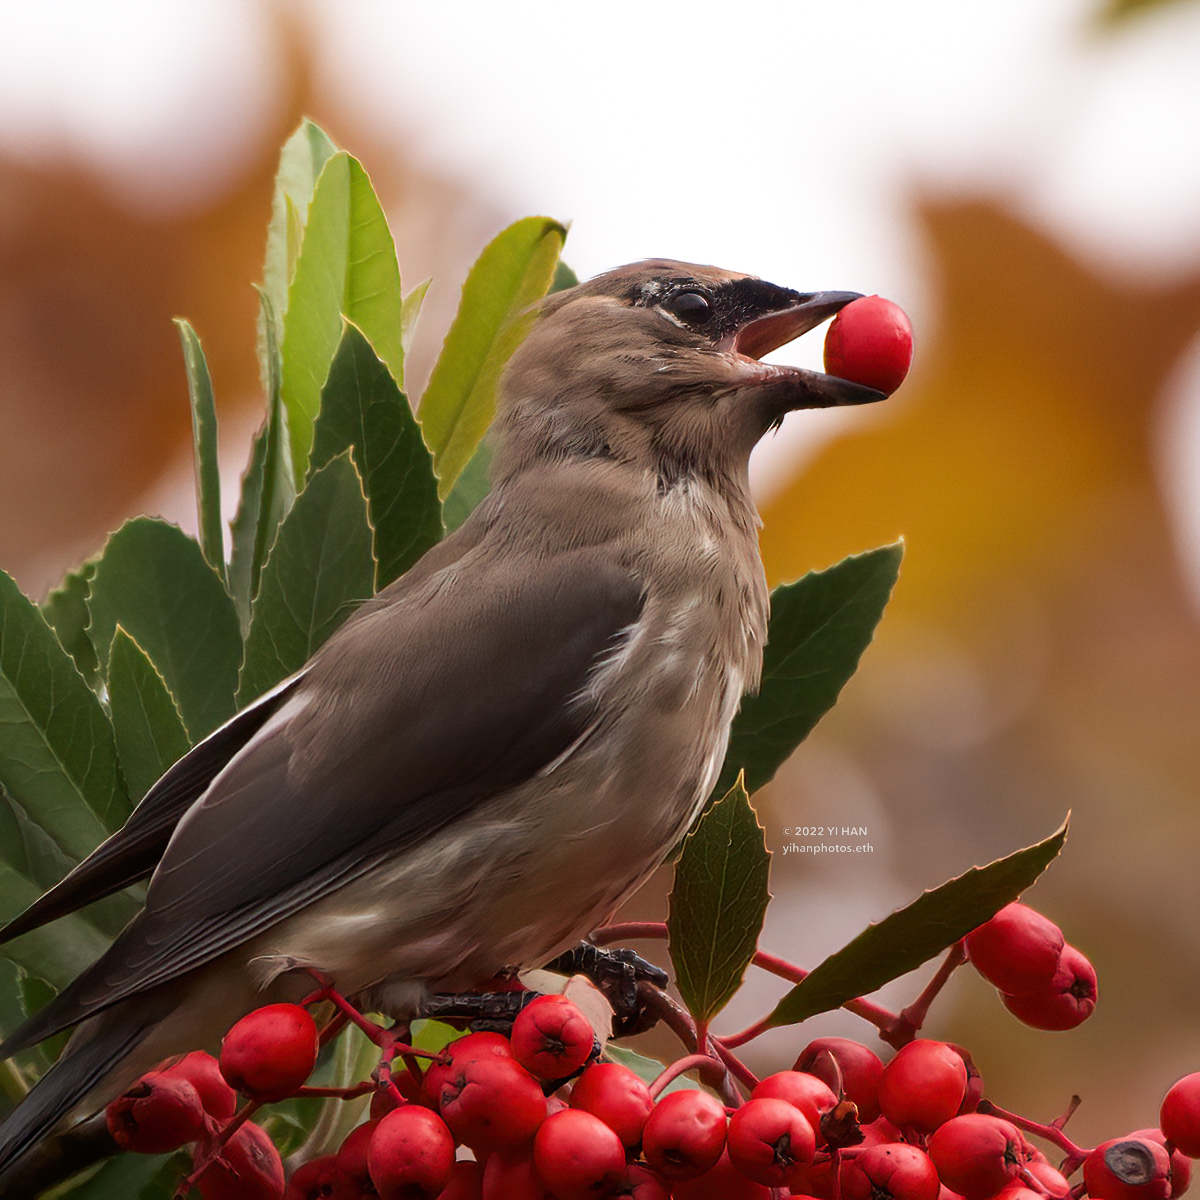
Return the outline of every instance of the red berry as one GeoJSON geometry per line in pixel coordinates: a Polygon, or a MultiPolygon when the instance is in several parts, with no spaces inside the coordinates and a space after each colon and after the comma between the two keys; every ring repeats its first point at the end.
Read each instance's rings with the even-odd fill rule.
{"type": "Polygon", "coordinates": [[[204,1200],[282,1200],[285,1188],[283,1165],[277,1150],[267,1133],[253,1122],[248,1121],[239,1127],[223,1146],[220,1157],[208,1165],[194,1181],[204,1200]]]}
{"type": "Polygon", "coordinates": [[[1024,1023],[1034,1028],[1052,1031],[1060,1031],[1074,1028],[1092,1014],[1097,1000],[1097,978],[1094,968],[1083,954],[1069,944],[1063,948],[1055,975],[1045,990],[1032,994],[1017,996],[1000,994],[1005,1007],[1024,1023]]]}
{"type": "Polygon", "coordinates": [[[900,307],[876,294],[855,300],[840,310],[827,331],[824,347],[825,370],[833,375],[872,387],[889,395],[899,387],[910,367],[913,353],[913,332],[908,318],[900,307]]]}
{"type": "Polygon", "coordinates": [[[751,1099],[736,1110],[730,1119],[727,1136],[727,1149],[731,1162],[740,1172],[756,1182],[775,1188],[788,1187],[797,1176],[796,1167],[811,1164],[816,1150],[816,1140],[813,1128],[801,1110],[783,1100],[765,1097],[751,1099]]]}
{"type": "Polygon", "coordinates": [[[573,1075],[590,1058],[595,1042],[595,1035],[591,1025],[576,1005],[563,994],[540,995],[526,1005],[514,1020],[511,1038],[512,1055],[533,1075],[543,1080],[561,1080],[573,1075]]]}
{"type": "MultiPolygon", "coordinates": [[[[480,1058],[494,1057],[512,1060],[512,1051],[510,1041],[499,1033],[489,1032],[471,1033],[450,1043],[443,1049],[441,1058],[426,1067],[423,1082],[424,1093],[429,1103],[436,1108],[443,1084],[448,1080],[454,1079],[465,1065],[480,1058]]],[[[400,1085],[402,1076],[396,1075],[394,1080],[400,1085]]]]}
{"type": "Polygon", "coordinates": [[[1175,1148],[1191,1158],[1200,1158],[1200,1071],[1186,1076],[1177,1081],[1168,1091],[1160,1107],[1160,1126],[1162,1131],[1175,1148]]]}
{"type": "Polygon", "coordinates": [[[358,1200],[363,1192],[341,1171],[336,1155],[326,1155],[308,1161],[295,1170],[287,1184],[283,1200],[358,1200]]]}
{"type": "Polygon", "coordinates": [[[1001,909],[987,922],[968,934],[965,940],[969,959],[982,976],[1006,995],[1023,995],[1043,991],[1054,977],[1064,945],[1063,934],[1057,925],[1033,909],[1018,902],[1012,902],[1001,909]]]}
{"type": "Polygon", "coordinates": [[[343,1175],[350,1179],[361,1193],[373,1188],[370,1178],[368,1163],[368,1152],[371,1139],[379,1123],[379,1119],[372,1119],[358,1126],[349,1133],[342,1142],[336,1154],[339,1169],[343,1175]]]}
{"type": "Polygon", "coordinates": [[[279,1003],[262,1007],[248,1014],[232,1026],[221,1043],[220,1070],[229,1084],[246,1095],[263,1102],[272,1102],[291,1096],[304,1084],[314,1067],[319,1047],[317,1026],[306,1009],[296,1004],[279,1003]]]}
{"type": "Polygon", "coordinates": [[[614,1063],[596,1063],[586,1069],[573,1086],[570,1098],[570,1107],[592,1113],[612,1129],[625,1147],[632,1147],[640,1141],[644,1125],[654,1105],[647,1086],[631,1070],[614,1063]]]}
{"type": "Polygon", "coordinates": [[[940,1185],[936,1169],[927,1154],[913,1146],[895,1143],[871,1147],[847,1163],[847,1169],[842,1172],[843,1195],[848,1200],[938,1200],[940,1185]]]}
{"type": "Polygon", "coordinates": [[[901,1129],[911,1128],[928,1134],[957,1113],[966,1094],[967,1071],[961,1056],[945,1043],[926,1039],[918,1039],[904,1046],[884,1068],[879,1085],[879,1103],[884,1116],[901,1129]]]}
{"type": "Polygon", "coordinates": [[[1137,1138],[1112,1139],[1100,1144],[1088,1156],[1083,1165],[1084,1179],[1088,1194],[1094,1200],[1169,1200],[1172,1189],[1169,1157],[1164,1147],[1155,1141],[1137,1138]]]}
{"type": "MultiPolygon", "coordinates": [[[[797,1194],[806,1194],[826,1200],[831,1200],[833,1193],[833,1166],[828,1160],[799,1169],[791,1190],[797,1194]]],[[[859,1127],[863,1140],[855,1148],[858,1154],[875,1145],[898,1143],[901,1139],[901,1132],[885,1118],[879,1118],[874,1122],[859,1127]]],[[[851,1158],[841,1157],[841,1177],[845,1177],[851,1158]]]]}
{"type": "Polygon", "coordinates": [[[1043,1153],[1026,1142],[1024,1148],[1025,1171],[1034,1178],[1043,1190],[1043,1194],[1053,1198],[1053,1200],[1063,1200],[1070,1190],[1070,1183],[1056,1168],[1052,1166],[1043,1153]]]}
{"type": "MultiPolygon", "coordinates": [[[[484,1169],[481,1163],[471,1160],[459,1160],[452,1165],[449,1182],[436,1200],[482,1200],[482,1192],[484,1169]]],[[[365,1192],[363,1200],[370,1194],[365,1192]]]]}
{"type": "MultiPolygon", "coordinates": [[[[671,1194],[667,1186],[657,1174],[641,1164],[634,1163],[626,1166],[625,1170],[613,1183],[610,1191],[604,1194],[614,1200],[670,1200],[671,1194]]],[[[675,1191],[676,1196],[682,1195],[680,1191],[675,1191]]]]}
{"type": "Polygon", "coordinates": [[[165,1064],[160,1068],[165,1075],[186,1079],[195,1088],[206,1112],[222,1122],[234,1116],[237,1105],[237,1094],[222,1075],[217,1059],[204,1051],[193,1051],[182,1058],[165,1064]]]}
{"type": "MultiPolygon", "coordinates": [[[[1045,1200],[1044,1194],[1031,1188],[1020,1182],[1016,1181],[1007,1185],[994,1195],[993,1200],[1045,1200]]],[[[944,1196],[939,1200],[945,1200],[945,1197],[953,1197],[958,1194],[943,1188],[944,1196]]]]}
{"type": "MultiPolygon", "coordinates": [[[[672,1186],[670,1194],[675,1200],[771,1200],[772,1190],[747,1178],[733,1165],[726,1150],[712,1168],[694,1179],[676,1182],[672,1186]]],[[[797,1191],[790,1195],[801,1195],[797,1191]]]]}
{"type": "Polygon", "coordinates": [[[106,1106],[106,1125],[121,1150],[152,1154],[171,1152],[204,1136],[206,1129],[205,1112],[197,1090],[186,1079],[170,1076],[161,1071],[152,1071],[138,1079],[128,1090],[106,1106]]]}
{"type": "Polygon", "coordinates": [[[823,1143],[824,1139],[821,1134],[821,1118],[838,1104],[837,1097],[827,1084],[815,1075],[795,1070],[776,1073],[763,1079],[753,1090],[752,1099],[771,1098],[785,1101],[800,1110],[811,1125],[819,1143],[823,1143]]]}
{"type": "Polygon", "coordinates": [[[485,1163],[482,1191],[482,1200],[556,1200],[542,1181],[536,1170],[531,1151],[511,1154],[493,1153],[488,1156],[485,1163]]]}
{"type": "Polygon", "coordinates": [[[866,1047],[849,1039],[834,1037],[816,1038],[802,1051],[794,1066],[793,1070],[811,1074],[822,1080],[836,1097],[839,1093],[857,1106],[860,1123],[866,1124],[875,1120],[880,1114],[878,1103],[878,1086],[884,1065],[875,1053],[866,1047]]]}
{"type": "Polygon", "coordinates": [[[942,1183],[968,1200],[985,1200],[1017,1179],[1024,1167],[1023,1137],[1012,1123],[992,1116],[970,1113],[949,1119],[934,1132],[928,1143],[928,1151],[942,1183]]]}
{"type": "Polygon", "coordinates": [[[623,1172],[625,1165],[625,1150],[616,1134],[596,1116],[578,1109],[567,1108],[547,1118],[537,1131],[534,1141],[534,1163],[541,1178],[553,1192],[564,1200],[582,1200],[596,1195],[623,1172]]]}
{"type": "Polygon", "coordinates": [[[457,1140],[479,1152],[514,1151],[528,1144],[546,1116],[547,1104],[539,1083],[514,1060],[485,1056],[466,1063],[455,1077],[443,1084],[438,1101],[438,1110],[457,1140]]]}
{"type": "Polygon", "coordinates": [[[370,1178],[382,1200],[433,1200],[448,1182],[455,1155],[454,1141],[444,1122],[434,1113],[420,1105],[407,1105],[388,1114],[380,1120],[369,1143],[367,1159],[370,1178]]]}
{"type": "Polygon", "coordinates": [[[1130,1138],[1154,1141],[1168,1148],[1170,1159],[1172,1198],[1181,1196],[1189,1188],[1192,1170],[1190,1158],[1173,1146],[1167,1147],[1167,1138],[1160,1128],[1140,1129],[1130,1134],[1130,1138]]]}
{"type": "Polygon", "coordinates": [[[970,1053],[964,1047],[951,1043],[947,1043],[962,1059],[967,1071],[967,1085],[963,1100],[956,1115],[961,1115],[973,1112],[977,1109],[979,1101],[983,1098],[984,1088],[982,1077],[976,1066],[970,1053]]]}
{"type": "Polygon", "coordinates": [[[643,1130],[643,1154],[648,1164],[669,1182],[694,1178],[714,1166],[720,1157],[726,1141],[726,1118],[723,1106],[710,1094],[694,1089],[682,1089],[660,1097],[643,1130]]]}

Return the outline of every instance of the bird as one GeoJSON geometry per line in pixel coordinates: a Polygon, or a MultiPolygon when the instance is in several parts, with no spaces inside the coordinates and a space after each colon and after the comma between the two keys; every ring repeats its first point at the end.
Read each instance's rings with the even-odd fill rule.
{"type": "Polygon", "coordinates": [[[0,1045],[4,1057],[72,1028],[64,1053],[0,1127],[0,1172],[170,1055],[215,1045],[234,1020],[262,1004],[302,998],[317,972],[366,1009],[405,1019],[429,996],[468,990],[501,973],[543,964],[602,924],[676,847],[715,785],[741,698],[758,687],[770,605],[749,482],[750,450],[792,410],[878,402],[884,393],[822,372],[762,361],[764,355],[837,314],[858,292],[801,292],[710,266],[654,258],[616,269],[542,300],[499,382],[491,490],[466,521],[348,619],[299,671],[194,747],[151,788],[124,826],[0,934],[4,941],[148,876],[144,905],[98,960],[0,1045]]]}

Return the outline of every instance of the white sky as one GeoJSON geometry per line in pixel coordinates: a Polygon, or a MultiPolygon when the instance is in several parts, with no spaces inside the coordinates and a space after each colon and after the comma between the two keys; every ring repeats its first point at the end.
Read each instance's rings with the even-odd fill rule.
{"type": "MultiPolygon", "coordinates": [[[[1148,15],[1110,38],[1090,30],[1088,0],[714,0],[572,3],[568,0],[292,0],[315,19],[318,77],[383,134],[402,138],[428,163],[473,183],[508,217],[540,211],[573,221],[566,257],[582,276],[649,254],[712,262],[801,288],[848,288],[885,294],[904,305],[920,331],[936,319],[922,290],[921,247],[902,205],[913,189],[997,191],[1076,252],[1115,271],[1169,278],[1200,262],[1200,3],[1148,15]]],[[[279,66],[269,9],[257,0],[0,0],[0,148],[27,158],[72,151],[100,167],[118,192],[144,204],[179,205],[181,175],[198,198],[219,191],[252,151],[275,105],[279,66]]],[[[807,413],[764,447],[755,465],[760,488],[826,433],[807,413]]],[[[1175,456],[1172,485],[1190,513],[1191,538],[1200,546],[1200,476],[1175,456]]],[[[1198,429],[1199,355],[1177,383],[1180,428],[1198,429]]],[[[781,352],[790,360],[819,365],[819,338],[781,352]]]]}

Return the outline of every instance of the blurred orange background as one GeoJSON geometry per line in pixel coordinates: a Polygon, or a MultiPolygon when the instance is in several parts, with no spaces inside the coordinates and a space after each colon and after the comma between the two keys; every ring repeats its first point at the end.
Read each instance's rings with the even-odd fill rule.
{"type": "MultiPolygon", "coordinates": [[[[898,254],[880,257],[880,280],[777,277],[780,284],[887,290],[917,318],[918,358],[911,379],[887,406],[770,450],[760,466],[764,561],[774,583],[902,535],[907,555],[893,603],[844,700],[757,801],[775,857],[767,947],[808,966],[921,889],[1047,835],[1072,810],[1069,846],[1030,896],[1098,966],[1102,999],[1093,1019],[1072,1034],[1040,1034],[1017,1025],[982,981],[963,969],[934,1010],[929,1032],[969,1046],[997,1103],[1049,1121],[1077,1091],[1085,1100],[1070,1129],[1085,1143],[1153,1124],[1164,1088],[1200,1063],[1200,870],[1200,557],[1190,538],[1200,507],[1185,485],[1200,448],[1187,416],[1199,407],[1200,254],[1194,225],[1173,244],[1162,229],[1104,251],[1104,222],[1051,220],[1001,166],[944,186],[935,168],[899,156],[888,210],[898,254]],[[783,855],[784,828],[833,821],[867,829],[873,852],[848,859],[783,855]]],[[[221,183],[195,192],[195,164],[174,195],[168,163],[148,200],[71,144],[21,150],[0,142],[0,564],[38,598],[127,516],[144,509],[191,521],[187,392],[172,316],[187,315],[204,339],[218,394],[227,475],[235,479],[261,407],[254,355],[254,299],[278,146],[305,113],[364,162],[389,208],[407,288],[433,275],[413,376],[422,378],[457,301],[457,283],[490,234],[521,212],[487,166],[453,168],[393,112],[368,121],[355,76],[321,58],[335,6],[314,5],[246,5],[271,51],[257,113],[221,183]]],[[[658,139],[663,175],[647,180],[605,149],[596,170],[643,203],[648,223],[705,205],[708,176],[737,174],[748,227],[757,217],[752,171],[722,144],[680,160],[672,122],[702,125],[710,105],[742,104],[748,140],[762,124],[779,136],[796,114],[754,107],[752,88],[707,71],[696,74],[629,24],[630,55],[646,53],[643,115],[658,139]]],[[[1061,5],[1072,42],[1118,62],[1121,44],[1173,44],[1200,58],[1197,5],[1061,5]]],[[[565,70],[580,47],[567,40],[545,57],[512,48],[514,73],[540,71],[548,106],[605,106],[607,80],[565,70]]],[[[1143,130],[1200,163],[1200,105],[1143,130]]],[[[750,1021],[781,989],[759,979],[721,1020],[718,1031],[750,1021]]],[[[553,213],[578,221],[565,257],[585,273],[604,267],[580,212],[553,213]]],[[[752,1065],[786,1067],[810,1033],[776,1032],[752,1065]]],[[[714,220],[712,251],[680,234],[682,247],[708,260],[736,243],[714,220]]],[[[864,54],[903,58],[910,48],[881,27],[864,54]]],[[[869,1041],[870,1030],[839,1014],[811,1025],[869,1041]]],[[[661,885],[635,900],[630,915],[662,915],[661,885]]],[[[800,196],[796,235],[824,265],[800,196]]],[[[822,32],[870,39],[849,11],[822,32]]],[[[429,48],[448,74],[462,69],[453,43],[429,48]]],[[[773,274],[769,253],[721,265],[773,274]]],[[[954,6],[945,4],[945,56],[955,55],[954,6]]],[[[631,243],[623,259],[681,250],[631,243]]],[[[886,993],[899,1008],[919,986],[909,980],[886,993]]],[[[797,106],[805,103],[803,55],[796,66],[797,106]]],[[[466,98],[482,115],[494,97],[466,98]]],[[[1069,106],[1072,64],[1060,69],[1069,106]]],[[[809,164],[818,183],[831,168],[809,164]]]]}

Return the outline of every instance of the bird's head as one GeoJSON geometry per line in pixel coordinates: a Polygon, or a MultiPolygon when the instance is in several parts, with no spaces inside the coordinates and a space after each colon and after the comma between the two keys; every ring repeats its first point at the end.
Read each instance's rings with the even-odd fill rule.
{"type": "Polygon", "coordinates": [[[858,296],[851,292],[801,293],[747,275],[667,260],[649,260],[611,271],[543,301],[529,334],[512,359],[501,384],[502,473],[548,457],[607,457],[635,463],[667,474],[743,474],[752,446],[790,410],[867,403],[885,398],[883,392],[815,371],[761,362],[762,356],[818,325],[858,296]]]}

